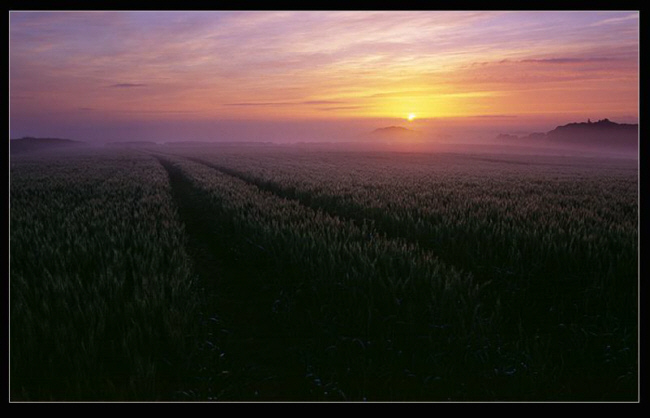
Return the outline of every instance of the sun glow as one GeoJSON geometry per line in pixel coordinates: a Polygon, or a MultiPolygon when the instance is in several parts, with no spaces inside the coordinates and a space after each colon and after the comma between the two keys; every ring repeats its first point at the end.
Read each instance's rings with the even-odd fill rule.
{"type": "Polygon", "coordinates": [[[416,118],[416,114],[412,113],[410,113],[407,117],[408,121],[412,121],[416,118]]]}

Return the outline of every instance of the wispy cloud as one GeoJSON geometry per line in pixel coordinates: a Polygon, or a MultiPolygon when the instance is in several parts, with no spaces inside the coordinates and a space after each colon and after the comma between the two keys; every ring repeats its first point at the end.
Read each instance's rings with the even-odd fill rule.
{"type": "Polygon", "coordinates": [[[107,86],[107,87],[112,88],[132,88],[145,87],[146,85],[147,84],[133,83],[117,83],[119,84],[115,84],[107,86]]]}
{"type": "Polygon", "coordinates": [[[238,103],[224,103],[223,106],[235,106],[235,107],[239,106],[243,107],[272,106],[278,106],[293,105],[296,103],[290,102],[242,102],[238,103]]]}
{"type": "Polygon", "coordinates": [[[585,58],[575,57],[561,57],[559,58],[554,58],[532,59],[524,59],[517,62],[528,63],[553,64],[572,64],[591,63],[595,63],[616,61],[616,59],[607,57],[589,57],[585,58]]]}
{"type": "Polygon", "coordinates": [[[468,118],[472,118],[491,119],[508,119],[517,118],[517,115],[496,114],[492,115],[490,114],[486,114],[488,115],[472,115],[468,116],[468,118]]]}
{"type": "Polygon", "coordinates": [[[279,106],[302,105],[316,105],[339,104],[346,103],[345,101],[335,100],[307,100],[305,101],[297,101],[275,102],[249,102],[229,103],[225,103],[224,106],[249,106],[253,107],[258,106],[279,106]]]}
{"type": "Polygon", "coordinates": [[[392,91],[372,94],[365,97],[372,98],[381,98],[402,97],[421,96],[432,95],[431,91],[425,90],[410,90],[406,91],[392,91]]]}
{"type": "Polygon", "coordinates": [[[122,110],[118,113],[126,113],[130,114],[134,113],[145,114],[193,114],[197,112],[190,110],[147,110],[133,109],[128,110],[122,110]]]}
{"type": "Polygon", "coordinates": [[[299,102],[299,104],[312,105],[319,105],[334,104],[338,104],[345,103],[344,101],[336,100],[307,100],[309,101],[305,101],[299,102]]]}
{"type": "Polygon", "coordinates": [[[334,107],[318,108],[318,110],[323,111],[330,111],[351,110],[357,110],[366,108],[366,106],[358,106],[353,105],[349,106],[338,106],[334,107]]]}
{"type": "Polygon", "coordinates": [[[633,13],[622,16],[620,16],[609,18],[592,23],[590,26],[595,27],[606,25],[617,24],[626,22],[631,20],[638,21],[639,15],[638,11],[633,13]]]}
{"type": "Polygon", "coordinates": [[[578,64],[591,63],[612,62],[620,60],[612,57],[553,57],[551,58],[536,58],[514,59],[505,59],[489,61],[473,62],[469,65],[473,67],[478,66],[484,66],[500,64],[531,64],[529,63],[538,64],[578,64]]]}

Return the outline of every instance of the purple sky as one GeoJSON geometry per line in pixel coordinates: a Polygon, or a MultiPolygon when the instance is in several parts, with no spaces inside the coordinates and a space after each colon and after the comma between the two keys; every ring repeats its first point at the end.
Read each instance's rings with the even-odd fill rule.
{"type": "Polygon", "coordinates": [[[131,140],[269,140],[274,141],[345,140],[378,127],[397,124],[436,134],[483,135],[501,132],[550,130],[558,124],[606,117],[619,122],[638,122],[639,45],[639,12],[354,12],[10,12],[10,136],[54,136],[90,141],[131,140]]]}

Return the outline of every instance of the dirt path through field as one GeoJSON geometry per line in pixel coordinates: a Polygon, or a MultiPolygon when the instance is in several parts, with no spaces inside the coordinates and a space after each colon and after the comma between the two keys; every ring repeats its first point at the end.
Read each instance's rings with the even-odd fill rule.
{"type": "Polygon", "coordinates": [[[158,158],[169,174],[173,198],[178,207],[179,215],[185,226],[189,241],[189,250],[194,262],[195,271],[206,290],[207,315],[216,325],[208,344],[219,348],[208,352],[220,358],[206,358],[205,362],[213,365],[219,363],[219,370],[211,369],[207,377],[205,372],[200,378],[211,381],[215,387],[208,388],[217,400],[250,401],[290,401],[314,399],[312,383],[308,378],[300,358],[299,346],[309,343],[307,339],[287,334],[272,313],[273,305],[277,298],[278,289],[274,289],[265,282],[265,273],[249,267],[249,260],[233,258],[232,246],[237,245],[237,238],[220,234],[219,221],[211,213],[203,192],[193,187],[189,180],[167,160],[158,158]]]}

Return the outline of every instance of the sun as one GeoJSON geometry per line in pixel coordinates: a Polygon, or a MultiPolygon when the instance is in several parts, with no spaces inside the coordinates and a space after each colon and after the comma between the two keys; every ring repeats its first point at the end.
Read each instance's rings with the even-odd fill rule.
{"type": "Polygon", "coordinates": [[[416,114],[412,113],[410,113],[407,117],[408,121],[412,121],[416,118],[416,114]]]}

